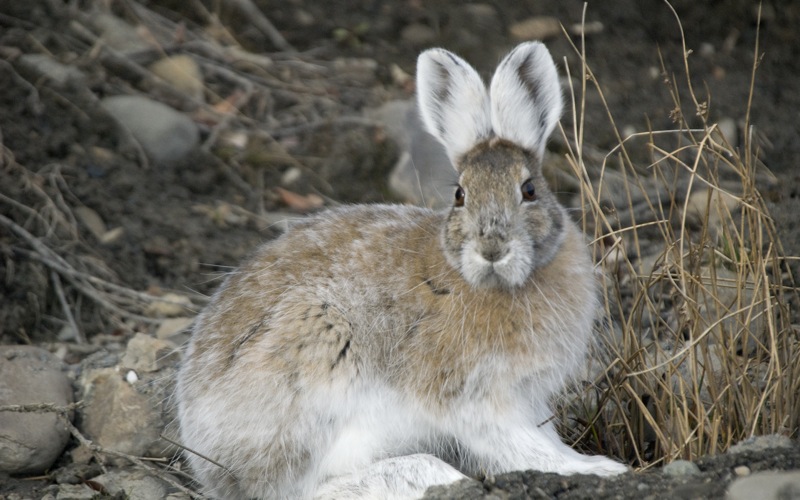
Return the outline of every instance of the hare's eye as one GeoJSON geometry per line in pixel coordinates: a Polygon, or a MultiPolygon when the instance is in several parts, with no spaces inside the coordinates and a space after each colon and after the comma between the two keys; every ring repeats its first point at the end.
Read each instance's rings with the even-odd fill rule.
{"type": "Polygon", "coordinates": [[[524,201],[536,201],[536,194],[535,187],[531,179],[527,179],[521,186],[521,190],[522,196],[524,201]]]}
{"type": "Polygon", "coordinates": [[[465,192],[461,186],[458,186],[455,192],[455,205],[456,207],[460,207],[464,206],[465,192]]]}

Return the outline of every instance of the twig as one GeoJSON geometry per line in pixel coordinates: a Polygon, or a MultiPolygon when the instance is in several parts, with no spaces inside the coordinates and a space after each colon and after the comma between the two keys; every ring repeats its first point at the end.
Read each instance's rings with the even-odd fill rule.
{"type": "Polygon", "coordinates": [[[57,296],[61,305],[66,318],[72,329],[74,330],[76,339],[79,344],[86,344],[86,338],[83,332],[79,327],[75,320],[68,302],[65,295],[59,276],[56,271],[51,269],[50,276],[57,296]]]}
{"type": "Polygon", "coordinates": [[[272,23],[258,8],[251,0],[225,0],[232,7],[239,10],[251,23],[270,39],[271,42],[280,50],[288,52],[296,52],[296,50],[289,44],[272,23]]]}
{"type": "Polygon", "coordinates": [[[156,468],[147,465],[143,458],[104,448],[96,444],[84,436],[64,414],[60,413],[59,415],[73,437],[79,441],[81,445],[88,449],[96,456],[101,454],[123,459],[157,476],[182,492],[194,498],[208,498],[201,494],[188,488],[183,485],[170,475],[156,468]]]}
{"type": "Polygon", "coordinates": [[[18,405],[0,405],[0,412],[25,413],[46,413],[53,412],[62,414],[66,414],[84,406],[83,400],[62,406],[51,403],[42,403],[18,405]]]}
{"type": "Polygon", "coordinates": [[[228,468],[216,461],[174,440],[161,433],[160,438],[174,445],[199,457],[219,467],[229,474],[233,474],[228,468]]]}

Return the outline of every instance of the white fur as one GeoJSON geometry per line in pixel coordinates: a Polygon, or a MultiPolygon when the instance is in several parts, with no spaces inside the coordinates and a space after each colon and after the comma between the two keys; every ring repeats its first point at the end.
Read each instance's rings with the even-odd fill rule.
{"type": "Polygon", "coordinates": [[[556,67],[546,47],[538,42],[527,42],[518,46],[503,59],[491,81],[490,93],[491,105],[491,120],[494,131],[498,136],[509,140],[538,153],[541,159],[548,138],[561,116],[563,104],[556,67]]]}
{"type": "Polygon", "coordinates": [[[431,49],[422,53],[418,60],[417,86],[419,110],[426,129],[444,145],[453,164],[457,165],[459,157],[480,141],[495,135],[516,143],[542,156],[547,140],[562,114],[563,102],[555,65],[546,47],[538,42],[528,42],[519,45],[502,60],[492,79],[489,94],[476,71],[459,57],[442,49],[431,49]]]}
{"type": "Polygon", "coordinates": [[[489,100],[485,85],[475,70],[461,58],[443,49],[429,49],[419,56],[417,66],[417,90],[419,111],[426,129],[444,145],[453,164],[457,164],[458,158],[480,141],[492,136],[489,100]]]}

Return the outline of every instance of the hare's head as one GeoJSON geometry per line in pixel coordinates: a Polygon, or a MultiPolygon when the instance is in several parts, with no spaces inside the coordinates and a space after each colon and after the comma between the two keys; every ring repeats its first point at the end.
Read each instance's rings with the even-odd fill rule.
{"type": "Polygon", "coordinates": [[[540,42],[528,42],[520,45],[505,57],[494,74],[488,91],[478,74],[469,64],[446,50],[432,49],[421,53],[418,62],[417,87],[420,113],[427,130],[443,144],[459,176],[459,185],[455,188],[454,203],[444,233],[444,248],[449,262],[474,286],[516,287],[525,284],[533,270],[548,263],[555,255],[563,240],[566,214],[544,182],[541,165],[546,142],[562,112],[562,101],[556,68],[548,51],[540,42]]]}

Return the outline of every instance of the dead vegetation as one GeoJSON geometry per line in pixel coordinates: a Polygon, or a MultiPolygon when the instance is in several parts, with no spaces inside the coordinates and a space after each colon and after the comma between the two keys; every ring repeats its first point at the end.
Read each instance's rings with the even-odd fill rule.
{"type": "MultiPolygon", "coordinates": [[[[582,118],[586,92],[603,92],[580,48],[576,47],[583,63],[573,81],[584,82],[572,91],[574,139],[568,158],[582,183],[581,197],[587,234],[593,235],[599,273],[604,278],[604,323],[598,347],[606,368],[596,383],[602,390],[585,390],[571,411],[580,416],[586,428],[578,438],[592,448],[645,468],[681,458],[692,460],[705,455],[721,453],[740,440],[755,435],[778,433],[795,437],[800,427],[800,334],[796,325],[797,288],[792,271],[798,257],[785,255],[759,186],[769,175],[758,162],[758,144],[749,118],[751,102],[747,102],[745,132],[741,146],[735,148],[708,117],[709,96],[699,96],[692,80],[690,54],[684,45],[684,66],[677,77],[662,65],[662,77],[674,100],[674,128],[623,137],[614,124],[613,111],[607,108],[609,124],[616,132],[620,144],[606,155],[600,166],[587,165],[581,154],[585,127],[582,118]],[[645,148],[650,162],[632,160],[634,148],[645,148]]],[[[757,45],[754,49],[753,83],[761,55],[757,45]]]]}

